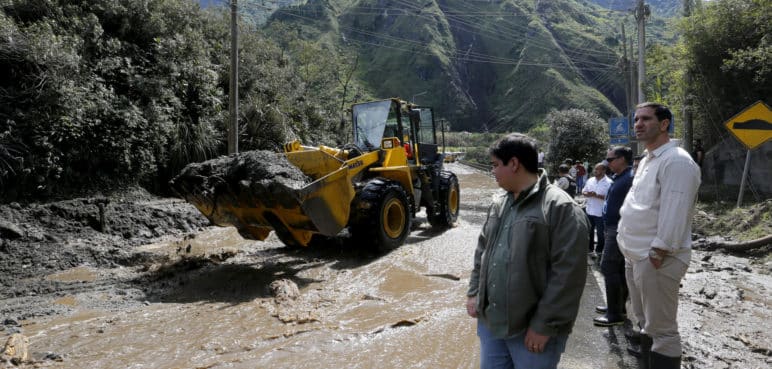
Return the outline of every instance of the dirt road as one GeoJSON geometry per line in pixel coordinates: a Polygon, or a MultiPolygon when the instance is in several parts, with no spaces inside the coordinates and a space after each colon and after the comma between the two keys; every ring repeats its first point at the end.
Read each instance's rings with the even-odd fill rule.
{"type": "MultiPolygon", "coordinates": [[[[82,255],[72,268],[47,268],[53,271],[4,283],[13,294],[4,294],[0,301],[1,337],[17,331],[29,337],[31,361],[22,366],[54,368],[478,368],[478,343],[474,331],[475,321],[467,316],[463,307],[473,251],[490,197],[498,190],[493,180],[484,174],[452,163],[461,185],[462,211],[458,226],[438,235],[420,218],[406,245],[386,253],[374,253],[343,238],[312,249],[287,249],[272,236],[264,242],[244,241],[232,228],[200,228],[151,244],[136,245],[116,263],[98,263],[82,255]]],[[[682,294],[681,316],[686,353],[684,367],[705,368],[768,368],[770,356],[769,264],[755,264],[749,260],[724,256],[711,258],[697,252],[682,294]]],[[[620,330],[592,328],[593,306],[603,302],[596,276],[591,272],[585,288],[580,316],[560,367],[568,369],[591,368],[635,368],[620,330]]],[[[38,265],[34,259],[27,262],[33,270],[38,265]]],[[[6,242],[12,250],[17,244],[6,242]]],[[[107,250],[96,255],[111,255],[107,250]]]]}

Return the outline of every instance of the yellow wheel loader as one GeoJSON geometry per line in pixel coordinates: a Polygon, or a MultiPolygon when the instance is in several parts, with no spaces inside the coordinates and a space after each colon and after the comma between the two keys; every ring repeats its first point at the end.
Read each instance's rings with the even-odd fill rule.
{"type": "MultiPolygon", "coordinates": [[[[187,168],[171,184],[173,189],[194,205],[216,225],[235,226],[244,238],[262,240],[273,230],[284,243],[291,246],[307,246],[315,236],[335,236],[346,227],[358,242],[382,248],[392,248],[403,244],[411,228],[411,221],[423,207],[432,227],[448,228],[457,220],[459,209],[459,185],[455,175],[443,169],[444,160],[438,149],[436,130],[432,109],[411,104],[395,98],[352,105],[352,117],[354,142],[339,148],[324,146],[314,147],[304,146],[297,141],[286,144],[282,156],[309,179],[295,186],[275,181],[241,180],[203,185],[201,172],[211,172],[211,168],[203,170],[199,164],[195,175],[187,168]]],[[[229,175],[245,170],[239,167],[228,170],[229,175]]],[[[243,159],[234,158],[239,166],[248,166],[243,159]]]]}

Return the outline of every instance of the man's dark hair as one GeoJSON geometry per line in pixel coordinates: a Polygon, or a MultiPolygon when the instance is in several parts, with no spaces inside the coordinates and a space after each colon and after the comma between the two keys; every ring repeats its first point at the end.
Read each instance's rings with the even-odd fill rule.
{"type": "Polygon", "coordinates": [[[654,102],[644,102],[636,106],[636,109],[645,108],[653,108],[658,120],[661,121],[668,119],[669,121],[669,125],[673,125],[673,117],[672,113],[668,107],[660,103],[654,102]]]}
{"type": "Polygon", "coordinates": [[[558,171],[560,174],[564,174],[569,172],[569,166],[565,164],[561,164],[558,169],[558,171]]]}
{"type": "Polygon", "coordinates": [[[526,135],[518,133],[512,133],[494,142],[488,150],[490,155],[500,159],[503,163],[507,163],[515,156],[526,170],[532,173],[537,173],[538,169],[538,153],[536,141],[526,135]]]}
{"type": "Polygon", "coordinates": [[[616,157],[623,157],[628,166],[633,164],[633,155],[632,150],[630,147],[622,146],[616,146],[611,149],[616,157]]]}

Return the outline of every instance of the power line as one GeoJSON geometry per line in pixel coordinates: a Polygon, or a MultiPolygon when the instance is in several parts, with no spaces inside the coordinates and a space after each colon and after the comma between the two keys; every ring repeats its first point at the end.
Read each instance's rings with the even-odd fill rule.
{"type": "MultiPolygon", "coordinates": [[[[572,66],[567,66],[566,63],[538,63],[500,57],[482,53],[468,51],[460,56],[447,55],[453,59],[463,61],[497,64],[539,66],[568,69],[578,69],[572,66]]],[[[398,43],[406,44],[410,46],[426,47],[427,45],[418,41],[389,35],[382,33],[369,31],[359,28],[350,27],[341,25],[339,28],[351,31],[357,33],[384,39],[398,43]]],[[[417,52],[428,55],[436,55],[431,53],[389,45],[378,44],[361,40],[351,39],[360,44],[365,44],[416,53],[417,52]]],[[[594,68],[589,67],[577,68],[583,70],[607,70],[615,67],[616,65],[594,62],[587,63],[599,66],[594,68]]],[[[307,17],[290,12],[279,10],[277,12],[290,16],[310,21],[316,21],[317,19],[307,17]]],[[[258,5],[256,7],[264,8],[258,5]]],[[[457,50],[456,54],[460,53],[457,50]]]]}

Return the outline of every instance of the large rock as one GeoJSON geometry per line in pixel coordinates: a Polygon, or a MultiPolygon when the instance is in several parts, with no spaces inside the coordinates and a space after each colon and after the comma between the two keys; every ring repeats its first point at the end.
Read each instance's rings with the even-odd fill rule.
{"type": "Polygon", "coordinates": [[[19,238],[24,236],[24,231],[19,227],[15,224],[0,220],[0,237],[2,237],[10,239],[14,239],[19,238]]]}
{"type": "Polygon", "coordinates": [[[29,344],[29,339],[25,336],[19,333],[14,333],[8,338],[0,355],[0,362],[10,362],[15,365],[19,365],[29,360],[28,348],[29,344]]]}
{"type": "Polygon", "coordinates": [[[220,225],[236,225],[239,229],[239,223],[227,209],[236,209],[253,206],[258,202],[269,208],[277,207],[292,208],[297,207],[299,200],[297,190],[301,189],[313,181],[298,168],[289,162],[283,154],[267,151],[249,151],[198,163],[190,164],[176,177],[170,183],[173,190],[187,201],[195,205],[214,223],[220,225]]]}

